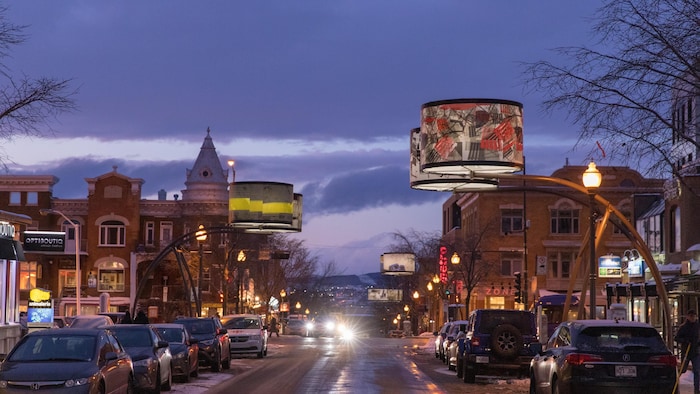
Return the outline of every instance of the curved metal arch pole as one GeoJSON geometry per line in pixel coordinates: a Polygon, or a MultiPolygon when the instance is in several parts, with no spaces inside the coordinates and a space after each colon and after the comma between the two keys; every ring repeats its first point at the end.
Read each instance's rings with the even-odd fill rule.
{"type": "MultiPolygon", "coordinates": [[[[143,277],[147,278],[167,255],[172,252],[177,255],[177,247],[187,240],[194,239],[196,240],[196,233],[200,230],[196,230],[184,234],[174,239],[171,243],[164,247],[158,255],[150,262],[145,271],[143,277]]],[[[207,227],[205,229],[208,235],[209,234],[233,233],[236,229],[232,227],[207,227]]],[[[140,281],[135,294],[132,307],[132,313],[135,313],[137,300],[140,299],[141,294],[146,284],[146,281],[140,281]]],[[[189,271],[189,267],[187,267],[187,271],[190,278],[191,278],[191,274],[189,271]]]]}
{"type": "MultiPolygon", "coordinates": [[[[670,305],[667,293],[661,275],[649,249],[634,227],[624,215],[618,210],[607,200],[597,193],[594,196],[596,201],[600,203],[604,208],[612,212],[628,230],[634,239],[632,241],[637,244],[638,250],[642,256],[647,262],[653,277],[656,282],[657,293],[661,300],[664,313],[664,330],[663,334],[669,346],[673,346],[673,335],[672,330],[670,305]]],[[[555,183],[566,186],[585,194],[590,193],[584,186],[564,179],[545,176],[516,174],[499,174],[483,173],[474,172],[473,177],[486,177],[504,179],[529,180],[555,183]]]]}
{"type": "MultiPolygon", "coordinates": [[[[184,285],[188,300],[195,294],[195,298],[197,294],[193,291],[194,287],[194,281],[192,277],[188,266],[183,254],[176,250],[175,253],[176,259],[181,275],[183,279],[184,285]]],[[[188,302],[188,310],[189,316],[193,316],[192,303],[188,302]]]]}

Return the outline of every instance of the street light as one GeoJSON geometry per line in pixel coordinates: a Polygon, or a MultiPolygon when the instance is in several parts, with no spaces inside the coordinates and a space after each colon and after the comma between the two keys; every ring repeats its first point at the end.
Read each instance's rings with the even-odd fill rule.
{"type": "Polygon", "coordinates": [[[454,252],[450,260],[453,265],[459,265],[461,261],[461,259],[457,252],[454,252]]]}
{"type": "Polygon", "coordinates": [[[202,291],[203,264],[203,244],[207,238],[207,233],[203,225],[199,225],[198,230],[195,235],[198,242],[199,260],[198,290],[197,298],[198,304],[197,316],[201,318],[202,308],[202,301],[201,297],[202,291]]]}
{"type": "Polygon", "coordinates": [[[80,315],[81,311],[81,281],[80,258],[80,245],[79,234],[80,224],[68,218],[63,212],[53,209],[40,209],[40,214],[44,216],[51,214],[59,214],[63,219],[67,221],[73,226],[74,230],[75,252],[75,265],[76,287],[76,315],[80,315]]]}
{"type": "MultiPolygon", "coordinates": [[[[233,245],[231,245],[231,234],[227,234],[228,246],[228,252],[226,260],[226,264],[223,277],[222,276],[221,286],[223,290],[222,310],[225,315],[226,313],[229,301],[228,298],[228,283],[231,261],[231,255],[233,251],[233,245]]],[[[228,211],[228,225],[233,227],[234,215],[234,211],[232,205],[234,194],[235,172],[234,166],[235,161],[231,159],[227,161],[232,176],[228,191],[229,204],[228,211]]]]}
{"type": "Polygon", "coordinates": [[[590,297],[589,304],[590,304],[589,319],[596,319],[596,267],[595,234],[595,219],[594,210],[596,193],[602,181],[602,176],[600,172],[596,167],[595,163],[591,161],[582,176],[582,181],[584,186],[588,191],[590,202],[589,229],[590,267],[590,274],[589,278],[590,282],[589,297],[590,297]]]}

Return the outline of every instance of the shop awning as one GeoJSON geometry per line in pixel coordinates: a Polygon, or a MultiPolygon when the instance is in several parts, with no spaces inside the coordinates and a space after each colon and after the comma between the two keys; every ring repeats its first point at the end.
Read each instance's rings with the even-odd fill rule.
{"type": "Polygon", "coordinates": [[[20,242],[12,239],[6,238],[0,238],[0,259],[20,261],[24,261],[25,259],[22,246],[20,242]]]}

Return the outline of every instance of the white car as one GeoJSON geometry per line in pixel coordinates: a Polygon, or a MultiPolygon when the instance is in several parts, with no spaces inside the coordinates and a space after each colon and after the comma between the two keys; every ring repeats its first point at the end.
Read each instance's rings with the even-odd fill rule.
{"type": "Polygon", "coordinates": [[[238,314],[236,315],[225,315],[221,320],[223,327],[226,328],[230,341],[230,350],[231,354],[256,354],[258,358],[262,358],[267,355],[267,347],[268,335],[267,328],[263,323],[262,319],[259,315],[251,314],[238,314]]]}

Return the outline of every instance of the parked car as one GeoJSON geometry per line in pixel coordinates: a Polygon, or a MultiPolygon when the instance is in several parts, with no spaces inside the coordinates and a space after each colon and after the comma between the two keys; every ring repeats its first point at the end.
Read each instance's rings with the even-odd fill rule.
{"type": "Polygon", "coordinates": [[[466,332],[468,324],[468,320],[458,320],[452,322],[450,326],[445,338],[443,342],[444,363],[448,365],[448,369],[451,370],[455,369],[457,357],[458,347],[456,344],[459,334],[466,332]],[[451,356],[453,359],[452,363],[450,363],[451,356]],[[454,342],[455,346],[451,348],[451,347],[454,342]]]}
{"type": "Polygon", "coordinates": [[[305,320],[294,319],[288,321],[285,327],[285,334],[290,335],[309,336],[313,335],[313,323],[305,320]]]}
{"type": "Polygon", "coordinates": [[[230,350],[230,341],[227,330],[223,327],[220,321],[217,317],[180,317],[173,322],[184,325],[192,337],[198,339],[199,351],[198,356],[200,364],[204,364],[209,366],[213,372],[218,372],[222,369],[229,369],[231,357],[230,350]]]}
{"type": "Polygon", "coordinates": [[[135,380],[137,389],[159,392],[163,390],[168,391],[172,388],[172,356],[169,349],[169,344],[160,336],[151,324],[121,324],[108,327],[115,335],[126,351],[132,357],[135,380]]]}
{"type": "Polygon", "coordinates": [[[67,327],[69,326],[71,321],[71,317],[55,315],[53,321],[53,327],[51,328],[62,328],[67,327]]]}
{"type": "Polygon", "coordinates": [[[477,375],[485,374],[494,375],[513,375],[526,378],[529,374],[530,362],[532,358],[541,348],[536,329],[536,319],[534,313],[529,311],[493,309],[477,309],[470,313],[467,329],[464,338],[459,342],[460,346],[457,363],[458,374],[466,383],[474,383],[477,375]]]}
{"type": "Polygon", "coordinates": [[[440,330],[434,333],[435,337],[435,357],[440,359],[444,361],[445,357],[443,345],[443,342],[447,336],[447,332],[451,326],[451,322],[446,322],[441,328],[440,330]]]}
{"type": "Polygon", "coordinates": [[[0,387],[2,392],[38,392],[103,393],[133,393],[134,377],[132,360],[119,342],[109,330],[101,329],[53,329],[35,331],[27,334],[16,344],[0,365],[0,387]]]}
{"type": "Polygon", "coordinates": [[[101,315],[79,315],[73,317],[70,324],[69,328],[96,328],[109,325],[114,325],[114,323],[110,317],[101,315]]]}
{"type": "Polygon", "coordinates": [[[118,324],[122,323],[122,320],[125,315],[125,312],[100,312],[102,313],[98,313],[98,315],[107,316],[111,318],[114,324],[118,324]]]}
{"type": "Polygon", "coordinates": [[[267,329],[259,315],[250,314],[225,315],[221,320],[223,326],[227,331],[230,341],[230,352],[233,354],[256,354],[258,358],[263,358],[267,353],[268,334],[267,329]]]}
{"type": "Polygon", "coordinates": [[[187,330],[182,324],[168,323],[160,323],[158,324],[152,324],[161,337],[169,343],[170,352],[172,357],[172,372],[174,378],[178,378],[185,383],[189,381],[191,376],[198,377],[199,362],[198,357],[199,348],[197,339],[192,337],[187,330]]]}
{"type": "Polygon", "coordinates": [[[556,329],[546,344],[546,348],[532,359],[530,367],[530,393],[614,392],[619,393],[672,393],[677,377],[677,359],[667,347],[657,330],[647,323],[610,320],[575,320],[561,323],[556,329]]]}

